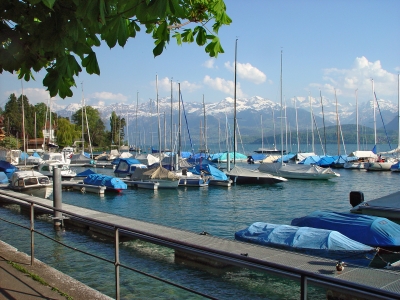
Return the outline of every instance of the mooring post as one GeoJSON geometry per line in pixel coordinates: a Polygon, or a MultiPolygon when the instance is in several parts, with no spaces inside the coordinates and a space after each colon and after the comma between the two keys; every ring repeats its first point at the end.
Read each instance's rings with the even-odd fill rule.
{"type": "Polygon", "coordinates": [[[228,151],[227,153],[227,170],[229,173],[230,169],[230,156],[228,151]]]}
{"type": "MultiPolygon", "coordinates": [[[[61,169],[54,167],[53,170],[53,207],[56,209],[62,209],[62,198],[61,177],[61,169]]],[[[61,227],[62,223],[62,212],[55,210],[54,211],[54,226],[57,230],[61,227]]]]}

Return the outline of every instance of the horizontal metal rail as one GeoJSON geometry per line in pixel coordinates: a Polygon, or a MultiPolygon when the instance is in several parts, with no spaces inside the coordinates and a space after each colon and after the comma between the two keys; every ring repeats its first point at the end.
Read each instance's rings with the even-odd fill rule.
{"type": "MultiPolygon", "coordinates": [[[[381,299],[399,299],[400,294],[389,291],[351,282],[337,278],[330,277],[304,270],[267,261],[264,261],[250,257],[217,250],[212,250],[200,246],[196,247],[184,242],[180,242],[160,236],[150,235],[145,232],[137,230],[133,231],[132,229],[125,226],[118,226],[112,223],[98,220],[89,217],[85,217],[63,209],[57,209],[50,205],[43,204],[17,196],[13,197],[5,195],[0,195],[0,198],[19,204],[21,200],[26,203],[26,206],[35,205],[50,211],[57,211],[63,213],[65,217],[72,219],[84,221],[87,224],[93,225],[131,237],[137,238],[152,243],[188,253],[210,258],[214,260],[237,266],[275,274],[293,279],[299,281],[301,286],[301,299],[306,299],[307,283],[312,283],[331,288],[338,288],[342,292],[346,291],[358,294],[372,299],[378,297],[381,299]]],[[[141,274],[193,293],[203,296],[210,299],[214,299],[212,296],[201,293],[159,277],[148,274],[115,261],[109,260],[86,252],[67,245],[48,237],[50,239],[64,246],[107,262],[112,263],[141,274]]],[[[35,230],[35,232],[47,237],[47,236],[35,230]]],[[[14,225],[22,226],[14,223],[14,225]]],[[[29,229],[27,226],[23,228],[29,229]]]]}

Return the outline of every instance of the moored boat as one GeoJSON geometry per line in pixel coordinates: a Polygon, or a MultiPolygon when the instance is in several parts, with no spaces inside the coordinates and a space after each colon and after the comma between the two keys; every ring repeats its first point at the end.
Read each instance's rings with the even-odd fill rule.
{"type": "Polygon", "coordinates": [[[38,171],[44,175],[48,176],[49,177],[53,177],[54,168],[59,168],[62,180],[69,180],[73,179],[77,175],[75,171],[70,168],[69,164],[61,163],[58,161],[44,161],[38,164],[38,171]]]}
{"type": "Polygon", "coordinates": [[[377,249],[360,243],[349,238],[336,231],[309,227],[301,227],[261,222],[256,222],[248,227],[235,233],[235,239],[242,241],[301,253],[316,256],[343,261],[345,262],[362,266],[369,266],[376,255],[378,251],[377,249]]]}
{"type": "Polygon", "coordinates": [[[247,169],[236,166],[233,169],[226,173],[233,182],[237,184],[274,184],[284,182],[288,180],[279,176],[275,176],[268,173],[261,172],[258,170],[247,169]]]}
{"type": "Polygon", "coordinates": [[[127,184],[124,182],[119,178],[114,177],[101,174],[91,174],[87,176],[87,177],[83,179],[83,183],[89,185],[100,186],[104,186],[106,187],[106,191],[119,192],[123,190],[127,189],[127,184]]]}
{"type": "Polygon", "coordinates": [[[8,187],[12,190],[26,194],[42,198],[49,198],[53,191],[53,184],[50,182],[49,177],[44,175],[39,172],[31,170],[33,171],[16,171],[12,174],[11,178],[11,182],[8,187]]]}
{"type": "Polygon", "coordinates": [[[361,215],[349,213],[342,213],[327,211],[315,211],[306,216],[293,219],[291,223],[292,226],[305,227],[310,227],[337,231],[346,236],[358,242],[374,247],[378,247],[386,249],[400,248],[400,225],[386,218],[366,215],[361,215]]]}

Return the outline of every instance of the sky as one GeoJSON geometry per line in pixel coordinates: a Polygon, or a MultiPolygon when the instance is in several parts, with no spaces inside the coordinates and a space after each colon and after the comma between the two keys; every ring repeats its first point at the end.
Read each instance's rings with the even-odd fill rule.
{"type": "MultiPolygon", "coordinates": [[[[80,104],[84,98],[86,105],[108,105],[114,103],[135,104],[157,99],[156,78],[158,85],[158,96],[162,98],[171,96],[171,79],[173,84],[172,91],[173,98],[177,99],[179,82],[183,101],[212,103],[221,101],[228,97],[234,98],[235,64],[235,47],[237,72],[236,95],[238,99],[259,96],[279,103],[282,77],[282,98],[287,99],[308,99],[308,97],[336,99],[343,104],[356,102],[356,90],[359,103],[372,100],[372,78],[377,98],[398,103],[398,74],[400,70],[400,1],[396,0],[293,0],[277,1],[255,0],[225,0],[228,15],[232,18],[232,25],[222,27],[218,33],[224,52],[216,58],[210,58],[203,48],[194,43],[178,46],[173,38],[160,56],[154,58],[152,51],[154,46],[153,39],[142,30],[122,48],[118,46],[110,50],[106,44],[95,48],[101,71],[100,76],[82,73],[75,79],[77,86],[73,88],[74,97],[63,99],[56,97],[51,100],[57,105],[80,104]]],[[[5,72],[0,75],[0,106],[4,107],[11,93],[19,95],[24,92],[31,104],[49,101],[49,95],[42,83],[45,72],[34,73],[35,81],[21,82],[16,75],[5,72]]]]}

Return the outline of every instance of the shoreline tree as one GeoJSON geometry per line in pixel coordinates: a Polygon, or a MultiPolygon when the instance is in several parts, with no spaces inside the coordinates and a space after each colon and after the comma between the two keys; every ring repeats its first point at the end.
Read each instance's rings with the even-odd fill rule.
{"type": "Polygon", "coordinates": [[[62,99],[73,95],[71,87],[76,85],[74,77],[79,75],[84,67],[87,73],[100,75],[100,68],[93,48],[99,46],[104,40],[111,49],[117,44],[122,47],[142,29],[153,38],[155,46],[152,53],[155,57],[161,54],[173,37],[178,45],[195,42],[200,46],[205,46],[205,52],[213,58],[224,52],[217,35],[220,28],[233,22],[226,13],[226,6],[223,0],[59,0],[1,0],[0,5],[0,72],[18,73],[19,78],[28,81],[34,78],[33,73],[45,69],[47,73],[42,82],[49,92],[51,98],[58,94],[62,99]]]}

